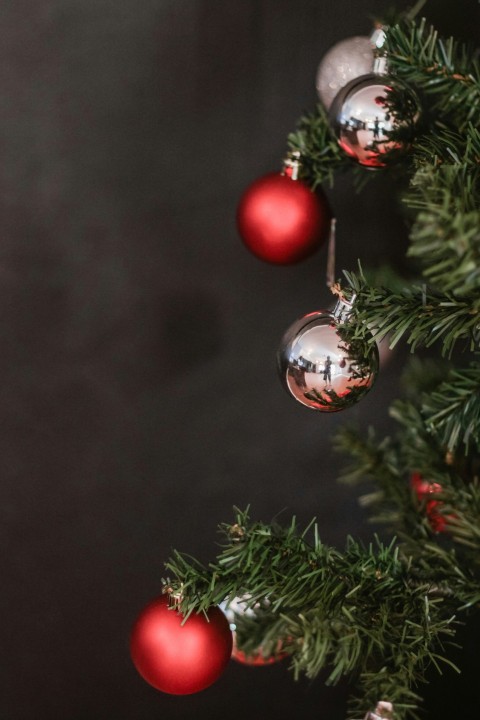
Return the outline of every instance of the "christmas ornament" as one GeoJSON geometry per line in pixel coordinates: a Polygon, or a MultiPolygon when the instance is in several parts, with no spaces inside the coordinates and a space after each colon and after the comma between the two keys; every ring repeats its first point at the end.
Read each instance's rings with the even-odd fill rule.
{"type": "Polygon", "coordinates": [[[286,654],[281,652],[280,648],[276,654],[265,656],[261,648],[253,654],[247,655],[236,646],[235,637],[234,639],[232,654],[232,659],[240,663],[241,664],[253,667],[259,667],[266,666],[277,663],[286,657],[286,654]]]}
{"type": "Polygon", "coordinates": [[[334,99],[330,111],[330,119],[339,144],[345,153],[361,165],[372,168],[385,166],[385,155],[394,151],[406,150],[418,112],[417,102],[412,94],[398,87],[395,92],[402,92],[402,107],[404,111],[401,119],[397,117],[390,107],[388,95],[394,92],[387,84],[384,76],[376,74],[368,74],[353,80],[343,87],[334,99]]]}
{"type": "Polygon", "coordinates": [[[248,606],[249,595],[239,598],[235,598],[227,603],[226,600],[219,605],[226,617],[233,635],[232,659],[242,664],[256,667],[269,665],[278,662],[284,658],[286,654],[281,652],[281,647],[279,642],[275,653],[269,655],[265,654],[262,648],[258,648],[256,652],[248,655],[237,647],[236,636],[237,623],[239,618],[255,618],[255,609],[257,605],[253,608],[248,606]]]}
{"type": "Polygon", "coordinates": [[[286,173],[282,174],[272,173],[264,176],[254,182],[245,192],[240,201],[237,212],[237,226],[244,243],[250,251],[260,259],[275,264],[290,264],[301,260],[312,254],[327,239],[331,218],[331,211],[326,197],[320,188],[314,192],[298,178],[298,160],[287,161],[286,173]]]}
{"type": "Polygon", "coordinates": [[[441,514],[438,510],[443,503],[437,499],[432,499],[431,495],[438,496],[442,491],[442,487],[439,483],[431,482],[424,479],[420,473],[414,472],[411,477],[411,486],[415,493],[418,501],[425,504],[425,512],[432,530],[439,533],[444,531],[447,524],[447,517],[441,514]]]}
{"type": "Polygon", "coordinates": [[[296,321],[286,332],[277,355],[278,368],[281,380],[287,392],[299,402],[309,408],[325,412],[333,412],[345,409],[357,403],[371,388],[378,372],[378,352],[376,344],[365,340],[346,341],[343,325],[345,303],[339,302],[333,313],[326,310],[322,310],[310,313],[296,321]]]}
{"type": "Polygon", "coordinates": [[[338,92],[348,83],[354,79],[372,72],[374,59],[371,39],[366,36],[355,36],[343,40],[334,45],[323,58],[318,67],[316,78],[316,87],[318,95],[324,106],[328,110],[338,92]]]}
{"type": "Polygon", "coordinates": [[[136,668],[142,677],[153,687],[166,693],[177,695],[191,694],[204,689],[217,680],[225,668],[231,655],[232,647],[232,636],[226,617],[219,608],[213,607],[208,610],[206,616],[202,614],[192,614],[184,623],[184,616],[174,609],[169,609],[167,596],[160,596],[145,607],[134,624],[130,642],[131,657],[136,668]]]}
{"type": "Polygon", "coordinates": [[[393,703],[386,701],[379,701],[376,706],[375,710],[367,712],[364,720],[394,720],[394,712],[393,703]]]}

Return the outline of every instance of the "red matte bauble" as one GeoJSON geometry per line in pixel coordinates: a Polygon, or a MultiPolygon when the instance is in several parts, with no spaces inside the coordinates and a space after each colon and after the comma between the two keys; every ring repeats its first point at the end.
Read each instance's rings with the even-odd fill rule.
{"type": "Polygon", "coordinates": [[[140,675],[151,685],[158,690],[175,695],[184,695],[198,692],[208,687],[218,679],[224,670],[231,656],[232,648],[232,636],[227,619],[220,609],[213,607],[207,611],[207,617],[202,614],[192,614],[182,626],[184,618],[178,611],[169,608],[168,597],[161,596],[149,603],[140,614],[133,627],[130,642],[130,651],[133,662],[140,675]]]}
{"type": "Polygon", "coordinates": [[[320,189],[314,192],[300,180],[293,180],[287,175],[271,173],[255,181],[245,192],[241,198],[237,212],[237,226],[244,243],[251,252],[259,258],[272,264],[290,264],[301,260],[312,254],[327,238],[332,214],[326,197],[320,189]]]}

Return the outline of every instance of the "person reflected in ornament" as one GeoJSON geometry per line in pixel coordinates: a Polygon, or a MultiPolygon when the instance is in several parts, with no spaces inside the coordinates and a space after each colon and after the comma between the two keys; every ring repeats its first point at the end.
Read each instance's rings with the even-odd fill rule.
{"type": "Polygon", "coordinates": [[[376,116],[374,121],[373,136],[375,140],[381,139],[380,138],[380,124],[378,116],[376,116]]]}
{"type": "Polygon", "coordinates": [[[323,379],[326,384],[326,385],[331,384],[331,370],[332,362],[329,355],[327,355],[327,356],[324,367],[323,375],[323,379]]]}

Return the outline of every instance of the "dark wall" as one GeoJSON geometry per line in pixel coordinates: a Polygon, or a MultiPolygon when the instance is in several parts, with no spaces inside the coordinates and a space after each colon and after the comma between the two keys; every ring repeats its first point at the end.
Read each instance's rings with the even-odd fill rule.
{"type": "MultiPolygon", "coordinates": [[[[6,720],[55,720],[248,717],[252,720],[299,717],[344,718],[344,689],[325,690],[320,682],[294,684],[284,668],[248,669],[233,665],[214,687],[191,698],[172,698],[152,690],[135,673],[128,656],[128,628],[143,605],[159,592],[164,561],[174,546],[206,559],[215,551],[216,523],[231,519],[231,506],[251,503],[254,516],[267,520],[283,509],[305,521],[316,513],[325,541],[342,545],[347,532],[369,537],[352,492],[333,483],[341,461],[331,451],[331,434],[346,420],[387,423],[387,410],[404,358],[400,350],[384,368],[374,392],[347,415],[319,417],[304,410],[284,394],[275,375],[273,356],[284,329],[299,315],[330,303],[324,284],[325,252],[296,267],[277,268],[260,263],[244,250],[234,228],[235,205],[244,187],[259,174],[280,168],[286,136],[303,110],[313,106],[315,68],[328,47],[345,36],[370,32],[369,15],[390,5],[379,0],[141,0],[2,0],[0,84],[3,104],[0,175],[0,264],[1,400],[0,404],[1,624],[0,716],[6,720]]],[[[346,177],[329,193],[338,219],[338,268],[401,260],[407,239],[389,183],[374,183],[359,197],[346,177]]]]}

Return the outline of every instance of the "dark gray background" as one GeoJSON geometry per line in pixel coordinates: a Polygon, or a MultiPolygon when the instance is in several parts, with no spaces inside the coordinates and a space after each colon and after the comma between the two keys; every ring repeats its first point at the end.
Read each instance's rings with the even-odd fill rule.
{"type": "MultiPolygon", "coordinates": [[[[280,168],[287,132],[315,101],[314,78],[319,59],[332,44],[350,35],[370,33],[370,16],[390,3],[366,0],[3,0],[0,7],[2,120],[0,176],[0,272],[1,392],[0,412],[1,614],[0,715],[3,720],[146,720],[152,718],[315,718],[343,720],[345,688],[326,690],[320,682],[295,684],[283,667],[249,669],[233,664],[215,686],[194,697],[174,698],[155,692],[136,675],[128,655],[128,629],[143,605],[159,592],[164,562],[174,546],[207,560],[215,552],[216,523],[231,519],[231,506],[251,503],[253,516],[268,520],[284,508],[304,522],[316,513],[324,540],[342,546],[347,532],[369,538],[353,492],[333,483],[341,461],[332,454],[330,436],[346,420],[384,425],[405,355],[401,349],[384,368],[375,389],[354,411],[329,417],[309,413],[284,395],[274,371],[274,354],[281,334],[297,316],[332,302],[324,285],[325,251],[297,266],[281,268],[260,263],[241,246],[234,225],[235,206],[243,188],[260,174],[280,168]]],[[[343,178],[329,195],[338,219],[338,268],[402,261],[406,236],[390,182],[375,182],[360,196],[353,194],[351,178],[343,178]]],[[[434,1],[428,12],[448,30],[466,36],[478,23],[477,2],[470,0],[442,9],[434,1]]],[[[467,708],[472,685],[464,681],[460,706],[467,708]]],[[[436,705],[435,720],[446,714],[445,699],[436,705]]]]}

